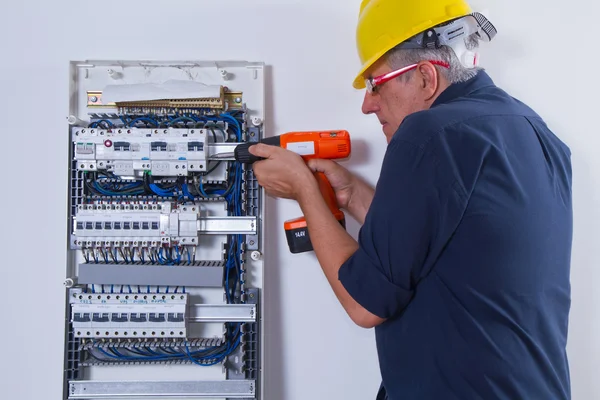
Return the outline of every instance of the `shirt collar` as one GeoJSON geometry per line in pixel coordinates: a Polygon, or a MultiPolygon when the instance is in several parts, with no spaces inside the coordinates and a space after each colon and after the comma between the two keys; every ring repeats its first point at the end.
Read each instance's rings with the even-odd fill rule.
{"type": "Polygon", "coordinates": [[[431,107],[451,102],[456,99],[467,95],[482,88],[487,87],[494,86],[494,82],[486,72],[482,70],[480,70],[475,77],[472,78],[467,81],[453,84],[443,91],[434,102],[431,107]]]}

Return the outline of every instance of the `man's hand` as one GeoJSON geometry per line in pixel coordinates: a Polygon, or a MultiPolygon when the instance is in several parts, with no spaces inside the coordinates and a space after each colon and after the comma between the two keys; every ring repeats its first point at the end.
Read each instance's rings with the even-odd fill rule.
{"type": "Polygon", "coordinates": [[[363,223],[367,212],[374,196],[374,189],[365,182],[334,161],[323,159],[313,159],[308,162],[309,168],[314,171],[324,172],[335,192],[339,207],[347,210],[358,222],[363,223]]]}
{"type": "Polygon", "coordinates": [[[340,208],[347,209],[351,198],[354,184],[354,176],[346,169],[332,160],[322,159],[313,159],[308,161],[308,165],[311,170],[325,173],[325,174],[336,194],[337,202],[340,208]]]}
{"type": "Polygon", "coordinates": [[[303,196],[315,194],[316,183],[313,174],[304,161],[298,154],[279,147],[262,144],[257,144],[249,147],[249,152],[254,155],[266,159],[254,163],[253,169],[259,183],[266,191],[270,195],[275,197],[299,200],[303,196]]]}

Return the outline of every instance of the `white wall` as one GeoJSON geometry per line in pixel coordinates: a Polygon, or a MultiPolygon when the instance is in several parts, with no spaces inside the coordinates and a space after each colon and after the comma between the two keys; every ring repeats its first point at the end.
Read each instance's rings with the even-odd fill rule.
{"type": "MultiPolygon", "coordinates": [[[[308,129],[348,129],[354,137],[352,168],[375,183],[385,142],[375,119],[360,114],[361,95],[349,85],[358,66],[354,45],[354,26],[360,0],[214,0],[152,2],[139,0],[88,2],[69,0],[43,1],[2,1],[0,32],[0,108],[2,115],[2,249],[3,289],[0,293],[3,319],[0,382],[4,398],[35,399],[58,399],[61,393],[64,296],[62,284],[65,263],[67,134],[65,120],[68,104],[68,61],[74,59],[241,59],[266,62],[270,67],[268,121],[274,133],[308,129]]],[[[574,399],[600,399],[600,315],[598,229],[600,218],[600,139],[597,126],[598,66],[594,52],[598,38],[595,26],[599,9],[593,0],[574,0],[568,3],[552,0],[477,0],[478,9],[487,9],[500,31],[496,41],[484,50],[484,65],[498,84],[536,109],[573,150],[575,221],[572,274],[573,303],[569,347],[574,399]]],[[[269,245],[266,270],[267,300],[267,400],[371,399],[379,385],[379,374],[372,332],[353,327],[334,298],[313,255],[290,255],[282,231],[283,220],[299,215],[299,209],[292,202],[270,200],[269,229],[278,241],[269,245]]],[[[356,234],[358,226],[350,222],[350,230],[356,234]]]]}

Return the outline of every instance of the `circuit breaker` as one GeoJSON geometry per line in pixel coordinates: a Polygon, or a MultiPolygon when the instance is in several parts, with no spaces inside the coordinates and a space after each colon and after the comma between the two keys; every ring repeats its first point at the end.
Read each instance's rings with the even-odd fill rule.
{"type": "Polygon", "coordinates": [[[70,63],[70,102],[66,125],[69,150],[68,170],[69,188],[67,251],[64,387],[63,399],[120,399],[124,398],[205,399],[262,399],[263,221],[263,195],[250,167],[215,155],[232,152],[239,143],[256,142],[265,136],[264,67],[262,63],[201,61],[83,61],[70,63]]]}

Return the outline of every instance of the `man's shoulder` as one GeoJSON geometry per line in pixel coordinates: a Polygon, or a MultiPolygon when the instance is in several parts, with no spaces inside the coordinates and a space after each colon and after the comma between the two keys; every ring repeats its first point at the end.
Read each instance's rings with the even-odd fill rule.
{"type": "MultiPolygon", "coordinates": [[[[403,140],[424,148],[435,138],[446,132],[459,129],[463,131],[465,127],[474,127],[478,129],[484,129],[496,126],[499,119],[505,119],[513,117],[527,117],[542,121],[541,117],[530,107],[496,86],[490,86],[469,94],[456,98],[451,101],[437,105],[429,109],[414,113],[406,117],[395,134],[394,139],[403,140]]],[[[481,135],[477,135],[480,140],[481,135]]]]}

